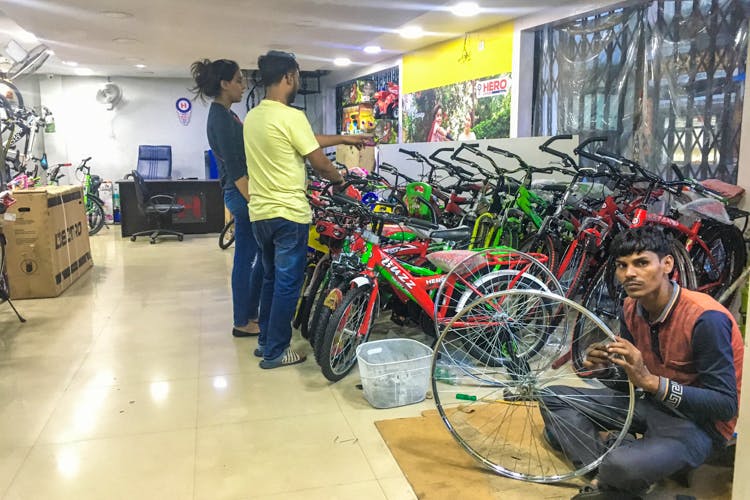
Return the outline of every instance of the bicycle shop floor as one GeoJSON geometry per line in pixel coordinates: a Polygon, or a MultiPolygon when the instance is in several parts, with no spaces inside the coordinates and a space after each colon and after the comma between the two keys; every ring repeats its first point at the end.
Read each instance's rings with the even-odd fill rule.
{"type": "MultiPolygon", "coordinates": [[[[91,239],[95,267],[57,299],[16,301],[16,306],[29,321],[20,325],[6,304],[0,310],[0,499],[272,499],[412,499],[417,498],[373,422],[418,415],[434,407],[431,401],[389,410],[373,410],[362,396],[356,371],[335,385],[325,381],[313,358],[297,366],[265,371],[252,355],[257,340],[231,337],[231,297],[229,283],[233,250],[220,251],[215,236],[189,236],[182,242],[164,240],[155,245],[122,239],[114,226],[91,239]]],[[[514,482],[513,493],[502,498],[536,498],[531,489],[525,494],[526,483],[514,482]]],[[[308,344],[295,333],[294,346],[310,355],[308,344]]],[[[572,490],[561,487],[560,495],[546,498],[569,498],[572,490]]],[[[385,329],[390,328],[388,321],[378,323],[385,329]]]]}

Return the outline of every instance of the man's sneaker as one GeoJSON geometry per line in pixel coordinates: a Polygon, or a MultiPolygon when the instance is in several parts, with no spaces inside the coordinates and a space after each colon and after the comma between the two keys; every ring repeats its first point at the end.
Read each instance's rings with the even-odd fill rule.
{"type": "Polygon", "coordinates": [[[259,358],[263,358],[263,348],[259,346],[259,347],[256,348],[253,353],[254,355],[255,356],[259,358]]]}
{"type": "Polygon", "coordinates": [[[264,359],[260,361],[259,366],[264,369],[271,369],[284,366],[288,366],[304,362],[306,360],[306,356],[297,353],[289,348],[287,348],[281,356],[275,360],[268,360],[264,359]]]}

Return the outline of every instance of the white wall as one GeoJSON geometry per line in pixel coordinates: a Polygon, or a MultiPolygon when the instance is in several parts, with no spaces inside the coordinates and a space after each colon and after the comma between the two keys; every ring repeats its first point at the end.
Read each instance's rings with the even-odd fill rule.
{"type": "Polygon", "coordinates": [[[198,102],[194,102],[190,124],[184,127],[178,119],[174,102],[180,97],[192,97],[188,90],[192,81],[188,79],[149,79],[116,77],[111,80],[122,88],[123,98],[113,111],[108,110],[96,100],[96,91],[106,82],[105,78],[50,76],[40,78],[41,102],[53,112],[56,125],[56,133],[44,135],[46,150],[50,164],[68,161],[76,164],[83,158],[91,156],[92,171],[106,179],[119,179],[136,167],[138,144],[164,144],[172,146],[173,162],[172,178],[205,176],[203,151],[208,148],[205,127],[208,106],[198,102]]]}
{"type": "MultiPolygon", "coordinates": [[[[44,134],[45,146],[50,164],[70,161],[75,165],[83,158],[91,156],[92,172],[110,180],[120,179],[136,167],[138,144],[164,144],[172,146],[173,161],[172,178],[188,177],[205,178],[204,151],[209,148],[206,136],[206,123],[209,106],[198,101],[193,102],[191,121],[187,126],[180,124],[174,102],[180,97],[193,98],[188,89],[193,85],[192,79],[135,78],[113,77],[111,81],[122,88],[123,101],[111,112],[95,100],[96,92],[107,79],[96,77],[41,76],[38,80],[42,103],[54,113],[56,133],[44,134]]],[[[315,131],[322,130],[322,100],[316,96],[308,96],[307,103],[315,131]]],[[[232,108],[242,120],[246,115],[244,99],[232,108]]],[[[66,176],[67,182],[73,182],[72,176],[66,176]]],[[[300,96],[296,104],[304,103],[300,96]]]]}

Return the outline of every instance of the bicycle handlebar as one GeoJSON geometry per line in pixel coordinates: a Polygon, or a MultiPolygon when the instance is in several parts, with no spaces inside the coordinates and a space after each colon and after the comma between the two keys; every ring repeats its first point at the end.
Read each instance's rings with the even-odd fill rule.
{"type": "Polygon", "coordinates": [[[509,158],[513,158],[519,160],[520,160],[520,157],[509,151],[489,145],[488,144],[487,149],[487,150],[495,153],[500,154],[509,158]]]}
{"type": "MultiPolygon", "coordinates": [[[[432,160],[447,168],[453,168],[453,165],[447,161],[441,158],[438,158],[437,155],[443,152],[450,151],[454,151],[454,148],[448,147],[440,148],[434,151],[429,157],[432,160]]],[[[453,155],[450,156],[453,158],[453,155]]]]}
{"type": "Polygon", "coordinates": [[[582,153],[585,147],[594,142],[607,142],[608,138],[605,136],[596,136],[585,140],[582,142],[573,150],[574,154],[585,157],[591,159],[593,159],[582,153]]]}
{"type": "Polygon", "coordinates": [[[554,149],[548,146],[553,142],[559,140],[569,140],[573,138],[572,134],[560,134],[551,137],[541,145],[539,147],[540,150],[553,156],[560,158],[563,162],[563,164],[576,170],[579,168],[575,160],[568,154],[554,149]]]}
{"type": "Polygon", "coordinates": [[[676,164],[672,163],[671,166],[671,168],[676,175],[679,180],[685,180],[685,178],[684,176],[676,164]]]}

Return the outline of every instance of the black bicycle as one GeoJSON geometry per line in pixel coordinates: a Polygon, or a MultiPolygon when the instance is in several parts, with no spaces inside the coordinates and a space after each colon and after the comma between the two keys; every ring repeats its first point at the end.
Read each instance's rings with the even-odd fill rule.
{"type": "MultiPolygon", "coordinates": [[[[20,322],[24,323],[26,320],[18,311],[13,304],[10,298],[10,290],[6,266],[6,239],[2,230],[2,226],[0,223],[0,304],[7,302],[18,318],[20,322]]],[[[5,198],[10,198],[10,194],[8,191],[0,192],[0,215],[4,214],[6,210],[5,198]]]]}

